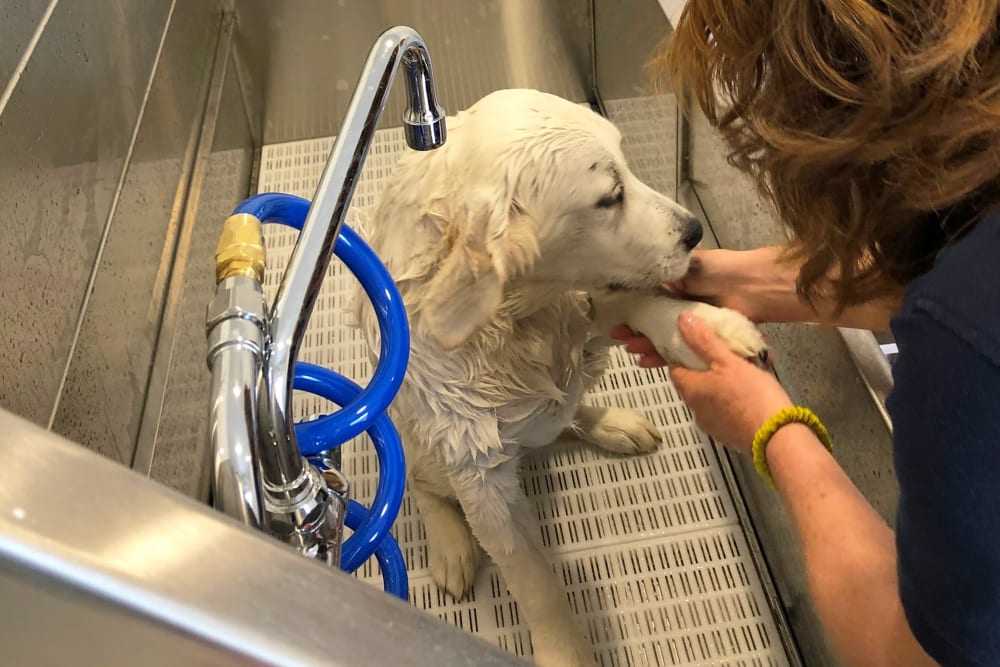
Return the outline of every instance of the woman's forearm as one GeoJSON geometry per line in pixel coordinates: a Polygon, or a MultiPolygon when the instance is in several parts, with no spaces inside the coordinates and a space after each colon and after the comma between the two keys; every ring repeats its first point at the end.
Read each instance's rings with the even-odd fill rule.
{"type": "Polygon", "coordinates": [[[812,305],[804,302],[797,293],[795,284],[800,268],[781,259],[783,249],[779,247],[766,247],[744,251],[716,250],[700,252],[693,262],[691,271],[683,281],[685,291],[692,296],[703,297],[716,304],[740,310],[756,322],[802,322],[885,331],[897,305],[893,300],[887,299],[848,307],[838,314],[832,300],[817,297],[812,305]]]}
{"type": "Polygon", "coordinates": [[[802,544],[812,598],[822,623],[835,648],[849,665],[934,665],[914,637],[905,619],[898,588],[894,534],[806,426],[793,424],[780,428],[768,445],[767,459],[777,486],[793,517],[802,544]]]}

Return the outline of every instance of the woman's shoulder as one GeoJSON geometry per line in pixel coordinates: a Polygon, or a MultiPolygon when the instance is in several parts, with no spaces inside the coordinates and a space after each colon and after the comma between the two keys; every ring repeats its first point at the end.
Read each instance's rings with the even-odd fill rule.
{"type": "Polygon", "coordinates": [[[942,250],[933,268],[910,285],[906,292],[898,319],[929,318],[950,331],[996,364],[1000,366],[1000,208],[985,216],[978,224],[958,241],[942,250]]]}
{"type": "Polygon", "coordinates": [[[892,323],[900,350],[893,367],[895,386],[886,404],[894,426],[894,461],[901,494],[896,526],[900,593],[910,628],[923,647],[942,665],[995,665],[1000,655],[1000,635],[995,631],[1000,623],[1000,515],[995,487],[996,470],[1000,467],[1000,422],[995,405],[1000,389],[1000,215],[984,218],[977,227],[941,254],[933,269],[910,285],[902,309],[892,323]]]}

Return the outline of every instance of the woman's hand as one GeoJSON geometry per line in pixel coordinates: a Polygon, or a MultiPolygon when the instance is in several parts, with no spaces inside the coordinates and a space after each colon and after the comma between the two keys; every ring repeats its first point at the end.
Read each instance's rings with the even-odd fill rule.
{"type": "MultiPolygon", "coordinates": [[[[705,302],[720,307],[736,310],[755,322],[765,321],[767,317],[763,301],[770,296],[767,292],[774,289],[764,277],[776,273],[778,250],[773,247],[751,251],[713,250],[697,250],[692,253],[689,269],[682,279],[669,286],[678,297],[705,302]]],[[[794,275],[782,286],[785,290],[790,289],[794,294],[794,275]]]]}
{"type": "Polygon", "coordinates": [[[782,259],[783,249],[778,247],[765,247],[746,251],[718,250],[702,250],[693,252],[689,272],[680,280],[669,286],[678,297],[705,302],[718,306],[737,310],[756,323],[773,322],[806,322],[879,331],[889,331],[889,319],[899,310],[899,296],[888,296],[866,303],[851,305],[839,310],[829,296],[817,294],[811,304],[804,303],[797,294],[796,283],[799,267],[782,259]]]}
{"type": "Polygon", "coordinates": [[[625,350],[630,353],[637,356],[637,363],[640,368],[651,368],[664,366],[668,363],[659,355],[651,341],[640,333],[634,331],[626,325],[622,324],[613,328],[611,332],[612,337],[622,342],[625,350]]]}
{"type": "MultiPolygon", "coordinates": [[[[683,313],[678,320],[679,331],[689,346],[709,367],[707,371],[694,371],[678,366],[671,367],[670,376],[679,393],[695,416],[698,426],[722,443],[743,451],[749,451],[756,431],[772,416],[783,408],[792,406],[791,400],[773,375],[733,353],[704,321],[690,313],[683,313]]],[[[612,334],[623,340],[627,351],[640,355],[639,366],[646,367],[665,365],[648,340],[625,327],[618,327],[612,334]]]]}

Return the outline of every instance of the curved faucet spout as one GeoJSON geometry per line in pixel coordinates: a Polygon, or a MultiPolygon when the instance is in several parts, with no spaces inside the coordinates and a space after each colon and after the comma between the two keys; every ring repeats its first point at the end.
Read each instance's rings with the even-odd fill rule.
{"type": "Polygon", "coordinates": [[[331,257],[332,252],[398,67],[403,65],[408,92],[408,105],[403,118],[407,143],[416,150],[429,150],[441,146],[446,139],[445,112],[437,102],[429,53],[420,35],[409,27],[395,27],[382,34],[372,48],[316,191],[305,223],[278,290],[270,318],[271,339],[259,394],[259,425],[263,482],[271,497],[283,498],[293,504],[308,491],[309,481],[294,435],[291,399],[294,364],[331,257]]]}
{"type": "Polygon", "coordinates": [[[404,51],[402,63],[407,73],[407,105],[403,117],[405,136],[408,146],[416,150],[430,150],[440,147],[446,140],[445,112],[437,102],[433,80],[429,54],[423,44],[414,43],[412,47],[404,51]]]}

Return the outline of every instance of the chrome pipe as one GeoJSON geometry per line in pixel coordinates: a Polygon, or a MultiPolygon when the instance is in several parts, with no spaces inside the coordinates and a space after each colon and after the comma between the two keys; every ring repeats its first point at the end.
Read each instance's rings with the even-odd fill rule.
{"type": "Polygon", "coordinates": [[[408,91],[408,107],[403,118],[407,142],[414,149],[427,150],[439,147],[445,140],[445,113],[437,102],[429,53],[420,35],[411,28],[395,27],[383,33],[372,48],[316,191],[305,223],[278,290],[269,323],[270,342],[259,392],[259,427],[263,481],[270,501],[291,508],[308,498],[313,483],[307,465],[299,455],[294,433],[291,403],[294,364],[346,213],[398,67],[403,64],[408,91]]]}
{"type": "Polygon", "coordinates": [[[332,567],[339,567],[343,540],[343,530],[346,517],[349,497],[348,481],[339,471],[331,470],[320,473],[314,466],[304,463],[305,486],[300,498],[289,502],[275,497],[271,489],[264,485],[264,508],[268,523],[268,532],[277,539],[291,546],[306,556],[320,561],[332,567]]]}
{"type": "Polygon", "coordinates": [[[266,328],[266,304],[258,280],[244,275],[234,275],[223,280],[217,287],[215,296],[209,305],[206,320],[209,350],[207,360],[211,373],[210,444],[213,458],[212,473],[212,501],[216,508],[251,528],[265,528],[267,523],[263,507],[256,452],[256,387],[262,363],[266,328]]]}

